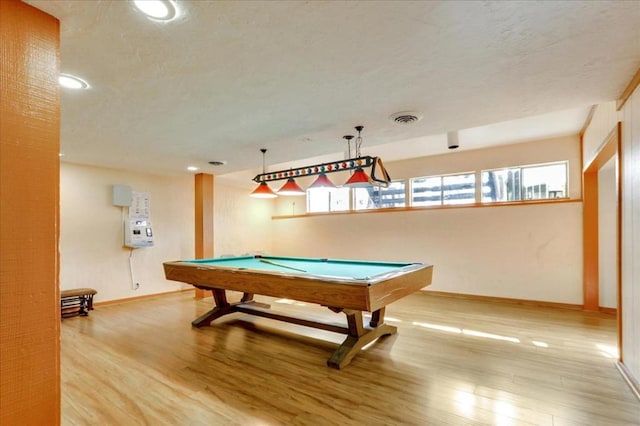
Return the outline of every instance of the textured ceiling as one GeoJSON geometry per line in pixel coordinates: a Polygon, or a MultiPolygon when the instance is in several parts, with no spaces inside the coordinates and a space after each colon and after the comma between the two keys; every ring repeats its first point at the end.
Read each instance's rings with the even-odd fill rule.
{"type": "MultiPolygon", "coordinates": [[[[185,173],[186,165],[198,165],[206,172],[222,174],[261,167],[259,148],[266,147],[271,165],[345,151],[341,137],[362,123],[365,147],[381,146],[395,158],[446,152],[445,132],[504,122],[481,131],[482,146],[578,132],[592,104],[617,99],[640,65],[640,1],[483,2],[315,1],[177,1],[183,15],[169,23],[148,21],[129,1],[74,1],[28,0],[32,4],[61,20],[61,70],[83,77],[92,87],[88,91],[62,91],[62,146],[64,161],[159,173],[185,173]],[[415,110],[425,117],[412,125],[400,126],[387,119],[393,112],[415,110]],[[228,164],[215,169],[205,163],[210,160],[225,160],[228,164]]],[[[472,146],[471,139],[460,132],[461,150],[472,146]]]]}

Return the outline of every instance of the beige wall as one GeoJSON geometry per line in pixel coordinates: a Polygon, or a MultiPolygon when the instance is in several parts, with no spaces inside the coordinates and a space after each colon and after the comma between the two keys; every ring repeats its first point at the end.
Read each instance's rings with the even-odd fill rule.
{"type": "MultiPolygon", "coordinates": [[[[434,279],[430,289],[449,292],[576,304],[582,304],[582,208],[580,202],[532,205],[479,207],[351,214],[325,215],[273,220],[273,248],[275,253],[287,255],[409,261],[417,261],[435,264],[434,279]]],[[[483,150],[469,151],[389,163],[387,167],[394,179],[562,160],[570,160],[570,196],[580,198],[579,137],[573,136],[483,150]]],[[[277,210],[280,215],[291,215],[291,198],[279,197],[277,210]]]]}
{"type": "MultiPolygon", "coordinates": [[[[415,177],[476,171],[522,165],[569,160],[569,196],[573,199],[581,199],[580,141],[578,135],[568,136],[478,150],[451,152],[446,154],[385,163],[385,166],[393,180],[409,179],[415,177]]],[[[304,214],[306,210],[306,202],[305,197],[277,197],[276,202],[276,215],[283,215],[304,214]]],[[[328,175],[335,184],[340,184],[347,179],[346,174],[335,173],[328,175]]],[[[307,187],[314,181],[313,177],[296,179],[303,188],[307,187]]],[[[274,190],[279,188],[282,182],[277,182],[271,186],[274,190]]],[[[476,178],[479,182],[479,173],[476,178]]]]}
{"type": "Polygon", "coordinates": [[[104,301],[178,290],[188,286],[164,280],[162,262],[194,257],[194,185],[192,176],[162,176],[62,163],[60,177],[61,203],[61,236],[60,241],[61,263],[60,285],[62,289],[85,287],[95,288],[98,292],[95,301],[104,301]],[[131,250],[123,247],[123,209],[126,216],[126,209],[112,205],[112,188],[114,184],[130,185],[134,191],[150,193],[151,205],[151,218],[156,244],[152,247],[131,250]],[[131,257],[134,279],[141,284],[138,290],[133,290],[129,261],[131,257]]]}
{"type": "MultiPolygon", "coordinates": [[[[61,236],[60,240],[61,262],[60,284],[62,289],[90,287],[98,291],[96,302],[122,299],[144,295],[173,291],[192,287],[185,284],[165,280],[162,265],[164,261],[194,258],[194,177],[190,175],[178,176],[166,176],[137,173],[119,170],[63,163],[60,176],[61,202],[61,236]],[[122,215],[126,213],[126,208],[112,206],[112,188],[114,184],[129,185],[134,191],[151,193],[151,219],[154,231],[155,243],[153,247],[130,250],[123,247],[123,232],[122,215]],[[141,283],[138,290],[133,289],[129,262],[130,256],[135,281],[141,283]]],[[[273,213],[273,203],[267,200],[256,200],[248,197],[248,190],[216,177],[214,187],[214,252],[215,256],[261,251],[271,251],[271,217],[273,213]]]]}
{"type": "Polygon", "coordinates": [[[317,216],[274,220],[274,234],[282,237],[274,240],[274,252],[282,255],[379,260],[417,261],[435,265],[432,290],[469,294],[577,304],[582,304],[581,204],[577,202],[540,205],[422,210],[399,212],[317,216]]]}
{"type": "Polygon", "coordinates": [[[478,150],[454,152],[436,156],[425,157],[385,164],[393,179],[406,179],[414,177],[483,170],[506,167],[566,160],[570,161],[569,180],[569,197],[579,199],[581,195],[580,152],[578,135],[559,138],[555,138],[478,150]]]}
{"type": "Polygon", "coordinates": [[[220,177],[216,177],[214,188],[214,252],[215,256],[236,255],[258,252],[272,252],[271,238],[272,234],[271,217],[274,213],[274,205],[272,200],[266,199],[257,199],[249,197],[251,190],[220,177]]]}

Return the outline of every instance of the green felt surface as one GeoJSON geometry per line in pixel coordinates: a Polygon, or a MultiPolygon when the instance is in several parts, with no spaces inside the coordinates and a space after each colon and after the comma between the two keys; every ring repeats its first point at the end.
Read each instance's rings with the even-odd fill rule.
{"type": "Polygon", "coordinates": [[[305,274],[361,279],[368,279],[380,275],[396,271],[411,264],[399,262],[382,262],[312,258],[265,256],[245,256],[235,257],[191,260],[187,262],[229,268],[258,270],[291,274],[305,274]],[[261,259],[279,264],[275,265],[263,262],[261,259]],[[302,271],[294,270],[283,266],[301,269],[302,271]]]}

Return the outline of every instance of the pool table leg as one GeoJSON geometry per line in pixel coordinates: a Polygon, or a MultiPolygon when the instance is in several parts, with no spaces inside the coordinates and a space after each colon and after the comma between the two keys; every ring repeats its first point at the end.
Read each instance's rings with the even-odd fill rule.
{"type": "Polygon", "coordinates": [[[254,299],[254,294],[252,293],[248,293],[244,292],[242,297],[240,301],[240,304],[250,304],[251,306],[265,308],[263,309],[268,309],[272,306],[271,305],[266,303],[258,302],[254,299]]]}
{"type": "Polygon", "coordinates": [[[192,321],[192,327],[200,327],[208,325],[214,320],[220,317],[237,311],[238,307],[241,305],[250,305],[269,309],[271,305],[254,301],[252,293],[244,293],[240,302],[234,303],[229,303],[226,296],[226,291],[223,289],[206,289],[211,290],[215,303],[215,307],[209,311],[192,321]]]}
{"type": "Polygon", "coordinates": [[[360,311],[345,309],[343,312],[347,315],[348,329],[348,336],[327,361],[327,365],[336,369],[340,369],[349,364],[351,360],[363,347],[372,342],[381,336],[395,334],[398,328],[384,324],[384,307],[383,309],[374,312],[370,324],[372,328],[364,328],[362,312],[360,311]]]}
{"type": "Polygon", "coordinates": [[[379,327],[377,326],[384,323],[385,307],[384,307],[373,312],[372,315],[370,322],[370,326],[373,327],[379,327]]]}
{"type": "Polygon", "coordinates": [[[211,289],[215,302],[215,308],[211,310],[192,321],[192,326],[196,327],[200,327],[211,324],[210,322],[220,317],[229,313],[234,312],[234,306],[230,304],[227,300],[225,290],[221,289],[211,289]]]}

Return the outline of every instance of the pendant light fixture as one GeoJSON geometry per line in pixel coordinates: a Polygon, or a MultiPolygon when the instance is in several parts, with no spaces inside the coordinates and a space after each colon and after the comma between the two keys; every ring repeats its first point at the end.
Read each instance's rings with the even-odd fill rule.
{"type": "Polygon", "coordinates": [[[314,182],[310,185],[308,189],[327,189],[334,188],[336,187],[326,175],[326,173],[322,172],[314,182]]]}
{"type": "MultiPolygon", "coordinates": [[[[359,166],[344,185],[346,187],[367,187],[372,186],[372,182],[370,177],[366,173],[363,168],[359,166]]],[[[362,143],[361,131],[363,130],[363,126],[357,126],[354,128],[358,131],[358,135],[355,139],[355,157],[360,159],[361,155],[360,151],[362,143]]],[[[347,139],[349,146],[349,156],[351,155],[350,150],[350,141],[351,137],[347,138],[345,135],[345,139],[347,139]]]]}
{"type": "Polygon", "coordinates": [[[293,177],[289,177],[286,182],[277,192],[278,195],[291,196],[299,196],[307,194],[295,181],[293,177]]]}
{"type": "Polygon", "coordinates": [[[355,153],[352,157],[351,143],[355,136],[349,135],[342,137],[347,141],[348,151],[345,159],[272,172],[266,172],[265,154],[267,149],[261,149],[263,156],[263,173],[255,176],[252,180],[259,185],[250,196],[261,198],[272,198],[278,195],[306,195],[305,191],[296,182],[294,178],[310,176],[318,176],[314,182],[310,185],[308,189],[332,188],[336,187],[327,176],[330,173],[338,173],[351,172],[349,178],[343,187],[369,187],[373,185],[387,187],[391,184],[391,179],[379,157],[362,156],[360,151],[363,140],[361,134],[364,126],[355,126],[358,134],[354,142],[355,153]],[[275,194],[267,183],[281,180],[287,181],[275,194]],[[365,170],[370,170],[368,175],[365,170]]]}
{"type": "MultiPolygon", "coordinates": [[[[251,197],[256,198],[273,198],[277,197],[277,194],[273,192],[266,182],[261,181],[258,186],[250,195],[251,197]]],[[[263,162],[263,174],[267,173],[266,172],[266,162],[265,157],[267,150],[263,148],[259,150],[262,152],[263,162]]]]}
{"type": "Polygon", "coordinates": [[[372,186],[371,180],[364,170],[360,167],[358,167],[348,180],[343,186],[347,187],[358,188],[363,188],[367,187],[372,186]]]}

